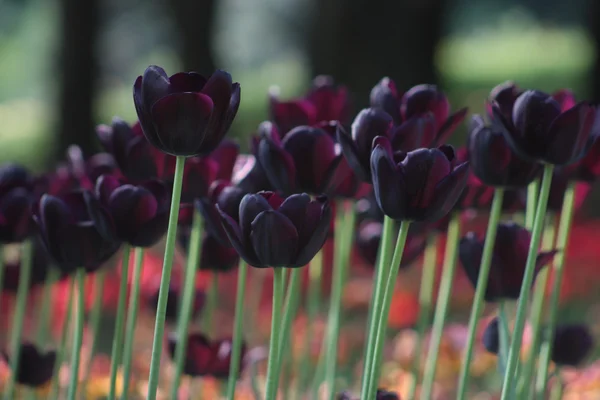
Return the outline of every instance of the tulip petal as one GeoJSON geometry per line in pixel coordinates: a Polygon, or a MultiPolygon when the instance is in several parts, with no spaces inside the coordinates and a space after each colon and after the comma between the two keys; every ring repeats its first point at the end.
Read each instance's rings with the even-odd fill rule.
{"type": "Polygon", "coordinates": [[[107,205],[109,201],[111,195],[115,190],[121,186],[121,181],[113,175],[103,175],[96,181],[95,192],[96,197],[104,204],[107,205]]]}
{"type": "Polygon", "coordinates": [[[587,103],[580,103],[558,116],[551,124],[547,137],[547,150],[544,156],[545,161],[549,162],[556,165],[563,165],[572,163],[582,158],[588,145],[595,116],[594,110],[587,103]]]}
{"type": "Polygon", "coordinates": [[[184,92],[201,92],[205,85],[207,81],[205,77],[195,72],[180,72],[173,75],[169,78],[169,94],[184,92]]]}
{"type": "Polygon", "coordinates": [[[390,143],[388,139],[383,137],[379,137],[374,140],[374,147],[371,157],[371,164],[373,188],[378,205],[385,214],[391,218],[400,220],[406,217],[406,208],[407,204],[406,189],[404,178],[395,164],[392,157],[390,143]]]}
{"type": "Polygon", "coordinates": [[[436,122],[433,114],[427,112],[427,114],[416,116],[409,119],[393,130],[392,136],[392,148],[395,150],[400,150],[406,152],[412,151],[420,148],[433,146],[436,136],[436,122]]]}
{"type": "Polygon", "coordinates": [[[469,174],[469,162],[465,162],[458,166],[436,186],[434,190],[433,201],[430,207],[425,212],[422,219],[429,221],[436,221],[448,214],[455,205],[465,188],[469,174]]]}
{"type": "Polygon", "coordinates": [[[283,214],[273,210],[262,211],[252,222],[251,227],[250,239],[255,252],[262,265],[273,267],[287,267],[292,265],[298,248],[298,233],[292,222],[283,214]]]}
{"type": "Polygon", "coordinates": [[[267,267],[267,265],[262,265],[250,243],[250,233],[246,236],[242,236],[242,232],[239,225],[217,205],[216,208],[221,218],[222,224],[231,244],[242,258],[250,265],[259,268],[267,267]]]}
{"type": "Polygon", "coordinates": [[[345,159],[358,178],[364,182],[371,182],[371,178],[370,163],[363,164],[357,147],[349,134],[342,130],[337,132],[337,140],[341,147],[345,159]]]}
{"type": "Polygon", "coordinates": [[[438,129],[436,140],[431,144],[439,146],[446,143],[451,135],[453,134],[456,129],[464,120],[468,112],[468,108],[464,107],[448,117],[438,129]]]}
{"type": "Polygon", "coordinates": [[[306,210],[306,220],[301,230],[299,230],[299,247],[297,256],[292,267],[300,267],[308,264],[323,246],[328,236],[330,230],[332,214],[331,208],[325,197],[320,197],[315,201],[311,201],[306,210]]]}
{"type": "Polygon", "coordinates": [[[387,77],[385,77],[371,90],[370,97],[370,106],[374,108],[378,108],[389,114],[398,125],[402,120],[400,113],[400,106],[398,94],[394,81],[387,77]]]}
{"type": "Polygon", "coordinates": [[[259,142],[257,156],[272,186],[278,190],[286,194],[294,193],[296,189],[296,168],[292,157],[277,141],[270,137],[263,136],[259,142]]]}
{"type": "Polygon", "coordinates": [[[404,119],[407,119],[430,112],[434,115],[438,128],[448,118],[450,107],[449,103],[445,95],[434,85],[429,85],[423,84],[415,86],[407,91],[402,98],[402,104],[401,108],[404,119]]]}
{"type": "Polygon", "coordinates": [[[224,139],[210,155],[210,157],[218,162],[219,167],[216,179],[229,181],[231,179],[236,161],[239,154],[239,145],[233,141],[224,139]]]}
{"type": "Polygon", "coordinates": [[[157,101],[169,94],[170,83],[167,74],[161,67],[155,66],[149,66],[144,73],[141,80],[141,97],[143,108],[149,112],[157,101]]]}

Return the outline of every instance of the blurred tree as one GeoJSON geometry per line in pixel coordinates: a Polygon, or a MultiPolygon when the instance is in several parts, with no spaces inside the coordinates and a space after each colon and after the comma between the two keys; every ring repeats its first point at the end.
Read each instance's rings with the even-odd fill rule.
{"type": "Polygon", "coordinates": [[[60,80],[58,136],[55,159],[62,159],[69,145],[76,144],[80,146],[86,155],[93,153],[96,148],[94,129],[94,102],[96,91],[96,78],[98,74],[98,63],[96,57],[96,47],[98,36],[99,22],[98,18],[99,10],[99,0],[60,0],[61,12],[61,31],[59,70],[60,80]]]}
{"type": "Polygon", "coordinates": [[[211,75],[215,68],[215,64],[213,54],[213,36],[217,2],[216,0],[171,0],[169,4],[171,8],[176,28],[180,29],[181,43],[180,49],[184,70],[189,71],[196,71],[204,75],[211,75]]]}
{"type": "Polygon", "coordinates": [[[355,105],[360,108],[367,104],[370,90],[382,77],[388,76],[395,80],[399,90],[405,90],[413,85],[421,83],[436,83],[439,77],[434,64],[435,50],[442,34],[445,12],[446,0],[313,0],[312,20],[307,46],[307,51],[312,75],[329,74],[335,77],[336,81],[347,85],[356,96],[355,105]]]}

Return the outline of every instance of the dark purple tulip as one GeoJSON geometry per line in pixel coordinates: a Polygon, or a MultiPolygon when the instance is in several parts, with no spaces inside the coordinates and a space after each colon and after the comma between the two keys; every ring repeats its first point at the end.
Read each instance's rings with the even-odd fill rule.
{"type": "MultiPolygon", "coordinates": [[[[176,322],[179,315],[179,309],[181,298],[181,290],[172,284],[169,287],[166,311],[166,319],[171,322],[176,322]]],[[[196,290],[192,306],[192,319],[196,318],[201,312],[204,306],[206,294],[200,290],[196,290]]],[[[149,301],[149,305],[155,311],[157,307],[159,293],[157,289],[155,294],[150,297],[149,301]]]]}
{"type": "Polygon", "coordinates": [[[281,141],[278,131],[272,128],[272,124],[268,122],[262,124],[261,137],[258,147],[257,157],[273,187],[282,193],[289,194],[304,192],[315,194],[325,193],[330,196],[337,194],[348,194],[352,196],[359,190],[359,184],[336,142],[336,131],[343,129],[337,122],[326,123],[317,127],[301,126],[291,130],[281,141]]]}
{"type": "Polygon", "coordinates": [[[560,107],[563,112],[568,110],[572,108],[577,104],[575,96],[571,90],[567,89],[560,89],[552,94],[552,98],[557,101],[560,107]]]}
{"type": "Polygon", "coordinates": [[[169,77],[161,67],[149,66],[143,75],[138,77],[134,85],[133,94],[136,111],[144,134],[151,144],[165,153],[178,156],[187,156],[208,155],[217,147],[229,129],[238,109],[240,101],[240,87],[238,83],[233,83],[230,75],[226,71],[217,70],[208,79],[194,72],[176,74],[169,77]]]}
{"type": "MultiPolygon", "coordinates": [[[[188,336],[186,352],[183,373],[192,377],[203,376],[211,376],[217,379],[227,379],[229,375],[229,369],[231,361],[231,353],[232,343],[230,339],[225,339],[210,341],[207,337],[200,333],[193,333],[188,336]]],[[[168,349],[172,359],[174,356],[178,342],[178,338],[174,335],[170,335],[168,339],[168,349]]],[[[242,342],[240,372],[243,367],[243,361],[246,350],[246,345],[242,342]]]]}
{"type": "Polygon", "coordinates": [[[500,345],[499,322],[498,317],[494,317],[488,324],[483,334],[482,340],[485,349],[489,352],[493,354],[498,354],[500,345]]]}
{"type": "Polygon", "coordinates": [[[247,193],[255,193],[261,191],[266,191],[273,190],[266,173],[263,168],[257,160],[258,146],[260,139],[258,136],[252,136],[250,144],[252,154],[238,156],[233,172],[231,181],[247,193]]]}
{"type": "Polygon", "coordinates": [[[349,100],[346,88],[341,86],[339,87],[335,86],[332,78],[328,76],[318,76],[313,81],[313,86],[309,92],[302,97],[286,101],[280,101],[276,93],[271,93],[270,98],[270,117],[281,130],[286,133],[296,127],[306,125],[311,126],[324,121],[339,121],[343,124],[348,122],[349,112],[349,100]]]}
{"type": "Polygon", "coordinates": [[[565,366],[571,366],[575,367],[581,364],[590,353],[594,346],[594,340],[588,328],[583,325],[559,325],[555,329],[551,360],[558,365],[565,366]]]}
{"type": "Polygon", "coordinates": [[[226,246],[220,243],[217,239],[210,235],[207,235],[203,241],[201,258],[199,266],[199,269],[204,270],[208,270],[216,272],[229,272],[237,266],[239,261],[239,256],[236,250],[229,245],[226,246]]]}
{"type": "Polygon", "coordinates": [[[541,163],[527,161],[514,152],[509,145],[498,124],[487,126],[481,116],[475,115],[472,120],[468,141],[469,158],[473,172],[482,182],[490,186],[508,188],[517,188],[524,187],[540,176],[542,168],[541,163]]]}
{"type": "Polygon", "coordinates": [[[502,114],[497,105],[493,106],[495,118],[500,129],[512,150],[522,158],[532,162],[543,162],[556,165],[565,165],[573,163],[584,157],[593,144],[596,137],[592,131],[596,113],[595,109],[584,101],[565,111],[561,110],[561,104],[549,95],[543,92],[530,90],[521,94],[514,104],[511,120],[506,119],[502,114]]]}
{"type": "Polygon", "coordinates": [[[164,167],[163,165],[166,158],[162,152],[160,152],[147,141],[138,122],[131,126],[119,118],[114,118],[110,126],[104,125],[99,125],[96,129],[97,135],[105,150],[113,156],[120,170],[127,179],[133,182],[139,182],[157,178],[164,167]]]}
{"type": "Polygon", "coordinates": [[[493,88],[486,104],[486,110],[489,118],[494,120],[494,113],[493,109],[495,104],[498,111],[506,120],[510,121],[512,118],[512,113],[514,104],[519,96],[522,94],[522,90],[514,83],[510,81],[507,81],[493,88]]]}
{"type": "MultiPolygon", "coordinates": [[[[512,222],[498,224],[497,231],[485,298],[488,303],[506,299],[517,299],[519,296],[525,270],[531,237],[529,231],[512,222]]],[[[459,250],[459,257],[468,278],[475,288],[477,284],[484,243],[471,231],[460,241],[459,250]]],[[[540,252],[536,261],[536,273],[551,261],[557,251],[540,252]]]]}
{"type": "MultiPolygon", "coordinates": [[[[389,391],[381,389],[377,389],[376,396],[375,400],[400,400],[400,396],[394,392],[389,391]]],[[[353,396],[351,393],[346,391],[341,393],[337,395],[336,400],[358,400],[358,397],[353,396]]]]}
{"type": "MultiPolygon", "coordinates": [[[[366,220],[361,223],[358,229],[356,240],[357,249],[360,256],[369,264],[374,266],[376,262],[379,247],[381,239],[383,224],[378,221],[366,220]]],[[[427,244],[425,235],[412,229],[408,236],[400,266],[402,268],[410,266],[423,252],[427,244]]]]}
{"type": "Polygon", "coordinates": [[[110,175],[104,175],[98,179],[96,186],[96,196],[111,215],[114,222],[117,238],[136,247],[150,247],[157,243],[167,231],[170,204],[168,191],[163,183],[157,180],[149,181],[135,185],[125,183],[110,175]]]}
{"type": "Polygon", "coordinates": [[[407,153],[393,153],[389,138],[379,137],[374,140],[371,159],[373,187],[378,205],[384,213],[391,218],[398,220],[423,221],[436,221],[448,213],[454,206],[465,187],[469,172],[468,161],[453,167],[455,156],[454,150],[451,146],[445,145],[437,149],[420,149],[407,153]]]}
{"type": "Polygon", "coordinates": [[[222,223],[221,217],[216,207],[218,205],[221,210],[232,217],[236,222],[239,218],[239,207],[243,197],[248,193],[245,191],[224,181],[215,181],[210,189],[208,196],[195,202],[195,207],[202,215],[204,219],[204,227],[208,234],[218,240],[221,245],[228,246],[232,246],[222,223]]]}
{"type": "Polygon", "coordinates": [[[119,175],[118,167],[114,158],[111,154],[105,153],[98,153],[85,160],[81,148],[75,145],[71,145],[67,151],[67,159],[70,172],[75,179],[78,185],[71,190],[80,189],[93,190],[96,180],[102,175],[108,174],[113,175],[119,175]]]}
{"type": "MultiPolygon", "coordinates": [[[[51,267],[49,262],[48,255],[41,240],[37,237],[33,243],[33,256],[31,268],[31,273],[29,287],[31,288],[43,284],[46,280],[48,272],[51,267]]],[[[19,259],[7,261],[5,265],[3,287],[4,290],[9,292],[16,293],[18,289],[21,273],[21,259],[19,259]]]]}
{"type": "Polygon", "coordinates": [[[322,247],[327,237],[331,220],[331,210],[326,197],[321,196],[312,201],[308,194],[298,194],[283,198],[272,192],[260,192],[256,194],[247,194],[241,201],[239,207],[239,216],[236,220],[234,213],[229,213],[224,209],[217,205],[225,230],[233,246],[239,254],[249,265],[260,268],[275,267],[287,267],[294,268],[306,265],[322,247]]]}
{"type": "Polygon", "coordinates": [[[68,273],[78,268],[85,268],[89,271],[95,270],[116,253],[121,243],[117,240],[113,221],[108,210],[103,207],[90,191],[84,190],[80,191],[73,191],[60,196],[44,195],[33,207],[33,217],[39,228],[40,235],[49,254],[64,273],[68,273]]]}
{"type": "MultiPolygon", "coordinates": [[[[30,387],[40,387],[49,382],[52,377],[56,358],[56,351],[41,352],[32,343],[23,343],[20,348],[18,368],[16,375],[16,383],[30,387]]],[[[9,355],[4,352],[3,356],[7,363],[10,363],[9,355]]]]}
{"type": "Polygon", "coordinates": [[[0,165],[0,243],[12,243],[21,242],[32,233],[31,205],[34,201],[33,186],[33,179],[23,167],[13,164],[0,165]]]}

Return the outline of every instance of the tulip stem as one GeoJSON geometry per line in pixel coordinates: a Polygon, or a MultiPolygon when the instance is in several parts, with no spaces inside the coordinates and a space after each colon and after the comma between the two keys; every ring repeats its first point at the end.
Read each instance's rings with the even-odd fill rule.
{"type": "Polygon", "coordinates": [[[206,303],[202,315],[201,326],[204,331],[207,335],[211,335],[214,326],[213,321],[215,309],[217,305],[218,285],[219,285],[218,276],[217,272],[213,271],[210,274],[210,281],[207,296],[206,303]]]}
{"type": "Polygon", "coordinates": [[[160,367],[160,361],[162,353],[164,329],[170,282],[173,263],[173,259],[177,236],[177,225],[178,219],[183,176],[185,157],[177,155],[176,162],[170,212],[163,265],[156,314],[156,318],[148,384],[147,400],[155,400],[158,386],[160,367]]]}
{"type": "Polygon", "coordinates": [[[312,345],[313,341],[315,320],[319,311],[321,295],[321,279],[323,256],[322,248],[315,256],[309,265],[309,276],[306,311],[307,315],[306,330],[304,340],[303,349],[298,381],[298,387],[302,390],[308,383],[308,377],[311,370],[310,364],[312,353],[312,345]]]}
{"type": "MultiPolygon", "coordinates": [[[[247,312],[245,314],[247,318],[245,322],[248,326],[252,326],[258,320],[260,312],[261,302],[263,295],[263,291],[267,270],[258,268],[251,268],[249,272],[250,273],[249,294],[246,308],[247,312]]],[[[251,341],[259,341],[260,337],[259,333],[252,330],[246,333],[247,335],[251,335],[251,341]]]]}
{"type": "Polygon", "coordinates": [[[227,392],[227,399],[232,400],[234,399],[237,380],[241,365],[241,358],[243,339],[243,320],[245,296],[245,290],[247,282],[247,276],[248,266],[246,262],[240,259],[239,266],[236,295],[234,329],[233,336],[230,367],[229,372],[227,392]]]}
{"type": "Polygon", "coordinates": [[[141,285],[141,276],[143,264],[143,255],[144,249],[137,246],[134,250],[135,263],[132,278],[132,286],[128,305],[123,356],[123,382],[122,397],[128,398],[129,387],[131,372],[133,349],[135,335],[135,331],[138,309],[139,298],[141,285]]]}
{"type": "Polygon", "coordinates": [[[54,372],[50,388],[50,393],[47,399],[54,400],[59,399],[60,387],[59,379],[60,377],[60,369],[63,363],[65,356],[65,350],[68,337],[68,333],[70,329],[70,324],[73,305],[75,278],[74,278],[69,281],[68,297],[63,324],[63,328],[61,332],[61,337],[60,342],[57,348],[56,359],[53,370],[54,372]]]}
{"type": "Polygon", "coordinates": [[[537,208],[525,271],[518,302],[515,324],[510,347],[506,373],[504,379],[501,400],[507,400],[512,392],[515,379],[515,371],[519,360],[523,334],[531,289],[533,281],[537,256],[542,234],[551,182],[552,181],[553,165],[548,164],[544,166],[544,170],[537,208]]]}
{"type": "Polygon", "coordinates": [[[426,326],[430,323],[432,307],[437,261],[437,249],[438,239],[435,233],[429,239],[424,253],[422,273],[419,295],[419,315],[416,330],[417,337],[413,353],[413,363],[411,372],[412,378],[407,399],[414,399],[416,394],[416,390],[420,374],[420,365],[422,348],[426,326]]]}
{"type": "Polygon", "coordinates": [[[382,297],[379,303],[381,308],[378,317],[376,333],[374,337],[374,346],[369,390],[366,399],[375,399],[380,374],[383,348],[388,326],[389,312],[394,291],[397,277],[410,225],[410,221],[402,221],[400,227],[391,264],[387,271],[387,275],[384,280],[385,286],[381,292],[382,297]]]}
{"type": "Polygon", "coordinates": [[[98,342],[98,334],[100,326],[100,319],[102,312],[102,306],[106,273],[106,269],[101,269],[96,273],[94,283],[94,300],[90,317],[90,326],[92,334],[92,341],[89,352],[89,359],[87,363],[82,386],[82,390],[85,391],[91,371],[94,354],[95,354],[98,342]]]}
{"type": "Polygon", "coordinates": [[[300,297],[301,280],[302,276],[303,268],[294,268],[291,272],[285,301],[283,319],[281,324],[282,328],[281,338],[279,346],[277,365],[278,370],[282,370],[282,364],[285,352],[288,345],[287,341],[290,337],[292,324],[294,318],[296,314],[299,303],[300,297]]]}
{"type": "Polygon", "coordinates": [[[13,320],[10,345],[10,367],[11,371],[4,394],[4,400],[11,400],[15,398],[14,393],[17,375],[19,370],[20,354],[25,314],[27,307],[27,301],[30,284],[32,269],[32,254],[33,250],[31,240],[26,240],[21,247],[21,264],[16,298],[16,302],[13,315],[13,320]]]}
{"type": "Polygon", "coordinates": [[[503,377],[506,369],[506,364],[508,356],[508,348],[510,341],[510,335],[508,315],[506,311],[506,301],[500,301],[498,307],[498,326],[499,344],[498,365],[500,371],[503,377]]]}
{"type": "Polygon", "coordinates": [[[85,285],[86,271],[82,266],[75,271],[75,277],[77,284],[77,298],[74,327],[74,334],[72,346],[71,362],[69,383],[67,397],[68,400],[75,400],[77,396],[77,390],[79,378],[79,369],[81,352],[81,348],[83,340],[85,313],[85,285]]]}
{"type": "Polygon", "coordinates": [[[44,284],[41,300],[39,312],[37,316],[38,326],[37,325],[36,343],[42,348],[46,346],[48,338],[48,333],[50,329],[50,321],[52,313],[51,307],[52,303],[52,290],[54,285],[60,276],[60,270],[53,266],[49,267],[48,275],[44,284]]]}
{"type": "Polygon", "coordinates": [[[554,338],[554,332],[557,320],[558,306],[567,250],[574,211],[575,195],[575,182],[569,182],[565,191],[557,236],[557,241],[556,246],[559,252],[554,258],[553,269],[553,284],[548,308],[549,310],[548,320],[545,328],[547,333],[544,338],[541,350],[539,373],[536,385],[536,391],[545,393],[547,383],[552,350],[552,346],[554,338]]]}
{"type": "Polygon", "coordinates": [[[273,278],[273,296],[272,307],[271,330],[266,383],[266,395],[265,400],[275,400],[277,397],[277,388],[279,372],[278,365],[278,354],[281,337],[281,329],[282,305],[284,298],[285,276],[285,268],[273,268],[274,277],[273,278]]]}
{"type": "Polygon", "coordinates": [[[527,200],[526,205],[525,226],[527,230],[532,230],[536,212],[538,194],[540,187],[540,183],[539,179],[536,179],[530,183],[527,188],[527,200]]]}
{"type": "MultiPolygon", "coordinates": [[[[525,397],[525,400],[530,399],[530,392],[533,387],[531,384],[535,368],[537,364],[541,338],[542,324],[542,316],[544,309],[544,303],[550,270],[544,268],[538,275],[536,279],[534,294],[531,309],[531,314],[530,318],[532,330],[531,340],[526,363],[524,365],[524,369],[520,376],[519,392],[521,397],[525,397]]],[[[554,245],[555,235],[555,216],[549,213],[547,216],[546,226],[542,241],[542,247],[544,251],[551,251],[554,245]]]]}
{"type": "Polygon", "coordinates": [[[180,313],[177,328],[177,343],[174,360],[175,371],[172,379],[171,394],[170,398],[176,399],[186,358],[187,340],[188,336],[187,334],[192,314],[193,306],[195,301],[196,283],[196,277],[199,266],[200,257],[202,253],[203,233],[203,222],[202,215],[198,211],[194,209],[192,227],[189,244],[187,261],[184,279],[180,313]]]}
{"type": "Polygon", "coordinates": [[[355,213],[353,203],[346,203],[340,200],[336,205],[336,216],[334,238],[334,262],[332,286],[328,316],[327,331],[327,344],[325,360],[325,376],[328,393],[326,399],[333,400],[336,393],[335,388],[338,343],[340,326],[341,302],[346,279],[348,274],[350,252],[354,235],[355,213]]]}
{"type": "Polygon", "coordinates": [[[435,310],[430,342],[425,365],[423,381],[420,399],[431,399],[436,373],[438,356],[451,297],[452,293],[452,286],[456,269],[460,236],[461,221],[459,212],[454,212],[451,217],[448,227],[444,258],[442,269],[442,274],[435,310]]]}

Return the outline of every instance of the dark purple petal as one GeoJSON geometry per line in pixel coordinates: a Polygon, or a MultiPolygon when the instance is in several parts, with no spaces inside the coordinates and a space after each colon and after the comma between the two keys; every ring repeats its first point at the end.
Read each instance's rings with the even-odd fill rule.
{"type": "MultiPolygon", "coordinates": [[[[40,351],[31,343],[24,343],[20,345],[18,369],[16,373],[16,383],[33,388],[41,387],[48,383],[52,377],[56,358],[56,352],[50,351],[45,353],[40,351]]],[[[5,361],[10,362],[8,355],[4,354],[5,361]]]]}
{"type": "Polygon", "coordinates": [[[591,352],[594,346],[594,340],[592,335],[587,327],[582,325],[560,325],[555,329],[551,360],[559,365],[573,366],[574,367],[579,366],[587,357],[591,352]]]}
{"type": "Polygon", "coordinates": [[[266,174],[272,186],[278,190],[286,194],[294,193],[296,189],[296,169],[292,156],[284,149],[276,136],[265,136],[261,137],[258,147],[257,158],[266,174]]]}
{"type": "Polygon", "coordinates": [[[106,206],[109,202],[110,197],[114,191],[122,185],[122,182],[116,177],[112,175],[102,175],[96,182],[95,190],[95,194],[98,199],[106,206]]]}
{"type": "Polygon", "coordinates": [[[549,129],[547,137],[547,151],[544,156],[544,160],[556,165],[563,165],[571,163],[578,160],[583,157],[588,146],[595,117],[595,110],[585,103],[580,103],[575,106],[567,110],[555,119],[549,129]]]}
{"type": "Polygon", "coordinates": [[[468,112],[468,108],[463,108],[451,115],[446,119],[438,129],[437,137],[433,145],[441,145],[446,143],[449,138],[456,129],[464,120],[468,112]]]}
{"type": "MultiPolygon", "coordinates": [[[[149,66],[145,71],[142,77],[140,91],[142,103],[141,104],[146,111],[149,112],[157,101],[169,94],[169,90],[170,84],[169,79],[165,71],[161,67],[155,66],[149,66]]],[[[137,80],[136,85],[137,87],[137,80]]]]}
{"type": "Polygon", "coordinates": [[[239,152],[239,145],[233,141],[225,139],[219,145],[210,155],[210,157],[217,162],[219,166],[216,178],[218,180],[224,180],[229,181],[232,177],[234,168],[239,152]]]}
{"type": "Polygon", "coordinates": [[[494,317],[488,324],[483,334],[482,342],[484,346],[487,351],[493,354],[498,354],[500,343],[499,326],[499,322],[498,317],[494,317]]]}
{"type": "Polygon", "coordinates": [[[494,118],[494,114],[492,109],[492,105],[494,102],[497,106],[501,115],[507,120],[511,120],[512,118],[513,107],[516,100],[521,94],[522,92],[516,84],[510,81],[507,81],[493,88],[490,94],[489,100],[486,104],[487,113],[490,118],[494,118]]]}
{"type": "Polygon", "coordinates": [[[431,221],[435,221],[448,214],[457,202],[465,188],[470,171],[469,168],[469,162],[465,162],[458,166],[434,188],[433,203],[425,213],[424,220],[431,221]]]}
{"type": "Polygon", "coordinates": [[[273,267],[286,267],[294,265],[294,261],[298,247],[298,233],[292,222],[284,215],[274,210],[262,211],[252,222],[251,227],[250,239],[255,252],[262,265],[273,267]]]}
{"type": "Polygon", "coordinates": [[[169,78],[169,94],[175,93],[188,92],[201,92],[204,87],[206,83],[206,78],[199,74],[194,72],[180,72],[173,75],[169,78]]]}
{"type": "Polygon", "coordinates": [[[242,258],[250,265],[256,267],[269,267],[266,265],[262,265],[250,243],[250,233],[246,236],[242,236],[242,232],[237,222],[224,212],[217,205],[216,208],[221,218],[223,227],[228,237],[231,244],[242,258]]]}
{"type": "Polygon", "coordinates": [[[370,107],[381,109],[390,115],[397,124],[400,124],[402,120],[400,113],[400,101],[395,83],[389,77],[385,77],[371,90],[370,97],[370,107]]]}
{"type": "Polygon", "coordinates": [[[373,188],[378,205],[384,214],[394,219],[402,219],[406,216],[407,196],[407,190],[403,176],[397,167],[394,162],[390,143],[388,139],[383,137],[378,137],[373,141],[374,147],[371,157],[371,164],[373,188]]]}
{"type": "Polygon", "coordinates": [[[442,126],[443,122],[448,118],[450,109],[449,103],[445,95],[434,85],[426,85],[425,84],[415,86],[407,91],[402,98],[402,102],[401,109],[404,119],[407,119],[430,112],[434,115],[438,128],[442,126]]]}
{"type": "Polygon", "coordinates": [[[552,94],[553,99],[557,101],[560,106],[562,113],[570,109],[576,105],[576,101],[574,93],[568,89],[560,89],[552,94]]]}
{"type": "Polygon", "coordinates": [[[391,136],[392,146],[393,150],[400,150],[406,152],[413,151],[420,148],[433,146],[436,138],[436,122],[433,114],[427,112],[427,114],[416,116],[409,119],[399,126],[395,127],[391,136]]]}
{"type": "Polygon", "coordinates": [[[355,148],[355,153],[347,150],[352,150],[341,141],[342,149],[350,164],[354,169],[355,159],[359,165],[363,167],[359,169],[355,169],[356,175],[364,175],[364,171],[370,171],[370,159],[372,146],[374,138],[378,136],[382,136],[389,137],[392,126],[392,117],[388,114],[381,110],[371,108],[363,110],[356,117],[352,125],[352,138],[355,148]]]}

